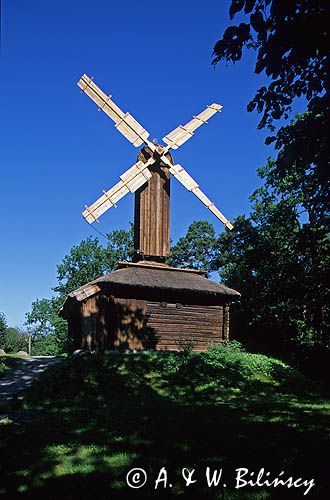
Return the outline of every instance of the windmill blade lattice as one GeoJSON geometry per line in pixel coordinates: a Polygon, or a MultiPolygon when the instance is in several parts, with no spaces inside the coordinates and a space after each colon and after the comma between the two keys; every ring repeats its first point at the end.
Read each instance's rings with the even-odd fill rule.
{"type": "Polygon", "coordinates": [[[194,131],[202,125],[207,123],[207,120],[213,116],[217,112],[221,112],[222,106],[218,104],[214,103],[209,106],[198,115],[194,116],[193,119],[183,126],[179,126],[171,132],[165,136],[162,140],[167,144],[168,148],[176,149],[183,144],[194,135],[194,131]]]}
{"type": "Polygon", "coordinates": [[[233,226],[230,222],[220,211],[210,199],[202,192],[197,183],[180,164],[171,164],[166,157],[162,157],[162,161],[168,164],[170,173],[175,176],[178,181],[189,191],[193,192],[212,213],[229,229],[233,229],[233,226]]]}
{"type": "Polygon", "coordinates": [[[129,113],[125,113],[112,101],[111,96],[107,96],[93,81],[85,73],[77,83],[82,92],[87,94],[99,107],[99,111],[103,111],[115,122],[115,126],[136,148],[144,144],[150,152],[150,158],[145,162],[138,161],[128,170],[120,176],[120,181],[108,191],[104,191],[104,194],[89,207],[85,206],[84,217],[88,223],[97,222],[99,217],[129,192],[135,192],[150,180],[153,175],[148,167],[156,163],[167,167],[170,173],[176,177],[187,189],[195,194],[202,202],[227,228],[232,229],[233,225],[218,209],[214,204],[201,190],[199,186],[181,165],[172,163],[168,156],[169,149],[177,149],[194,135],[194,131],[202,125],[211,117],[223,108],[220,104],[213,103],[183,126],[179,126],[163,138],[166,147],[157,145],[148,140],[150,134],[129,113]]]}
{"type": "Polygon", "coordinates": [[[111,96],[107,96],[93,81],[93,78],[89,78],[85,73],[79,81],[77,85],[81,88],[82,92],[87,94],[99,107],[99,111],[104,111],[115,123],[115,127],[136,147],[141,146],[148,138],[150,134],[128,113],[124,113],[111,99],[111,96]]]}
{"type": "Polygon", "coordinates": [[[116,206],[116,203],[129,192],[134,192],[138,189],[151,178],[151,173],[148,168],[151,165],[156,162],[154,158],[150,158],[147,163],[139,161],[135,164],[123,174],[120,177],[120,181],[108,191],[104,191],[104,194],[94,203],[90,207],[86,206],[82,215],[88,223],[99,222],[98,218],[109,209],[113,206],[116,206]]]}

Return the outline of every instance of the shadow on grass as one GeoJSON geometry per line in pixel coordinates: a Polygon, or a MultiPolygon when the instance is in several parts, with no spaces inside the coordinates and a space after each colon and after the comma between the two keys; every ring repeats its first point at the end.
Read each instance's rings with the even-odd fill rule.
{"type": "Polygon", "coordinates": [[[234,361],[226,377],[223,372],[225,367],[209,365],[201,355],[189,356],[152,354],[148,355],[110,357],[90,356],[68,360],[61,365],[47,370],[38,386],[32,389],[23,409],[39,413],[39,422],[16,424],[9,421],[0,426],[2,465],[0,491],[5,498],[57,499],[93,498],[137,499],[154,498],[239,499],[302,498],[304,488],[248,488],[234,490],[235,468],[246,467],[256,475],[262,467],[274,478],[283,470],[286,477],[315,479],[316,485],[307,496],[314,498],[326,498],[327,462],[324,458],[329,448],[329,423],[325,411],[324,402],[320,394],[303,393],[302,388],[290,393],[280,387],[248,379],[241,374],[242,366],[234,361]],[[125,482],[126,473],[133,467],[144,468],[148,475],[148,483],[141,489],[130,489],[125,482]],[[207,465],[213,469],[223,469],[222,485],[207,488],[205,473],[207,465]],[[195,470],[196,483],[186,488],[181,473],[183,467],[195,470]],[[167,468],[168,484],[165,490],[162,481],[155,491],[155,481],[162,466],[167,468]],[[235,382],[227,377],[236,377],[235,382]]]}
{"type": "Polygon", "coordinates": [[[21,362],[27,361],[23,359],[18,357],[7,355],[0,355],[0,379],[5,376],[8,372],[14,368],[21,362]]]}

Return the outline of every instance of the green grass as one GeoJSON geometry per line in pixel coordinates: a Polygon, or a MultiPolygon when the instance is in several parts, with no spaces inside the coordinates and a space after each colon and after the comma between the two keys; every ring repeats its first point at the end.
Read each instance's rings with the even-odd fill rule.
{"type": "Polygon", "coordinates": [[[26,357],[15,355],[17,354],[11,354],[1,355],[0,353],[0,378],[6,375],[11,370],[15,368],[16,368],[19,363],[19,360],[24,359],[26,359],[26,357]]]}
{"type": "Polygon", "coordinates": [[[329,420],[330,400],[324,389],[308,381],[297,371],[278,360],[244,352],[234,343],[227,348],[213,349],[203,354],[185,353],[156,353],[116,356],[87,355],[67,359],[47,370],[19,408],[2,420],[0,435],[2,463],[0,490],[5,498],[58,499],[90,498],[139,499],[244,499],[302,498],[303,489],[271,488],[234,489],[235,468],[246,467],[257,473],[262,466],[275,477],[281,471],[296,478],[315,479],[316,485],[306,497],[326,498],[327,479],[326,460],[329,444],[329,420]],[[142,489],[129,489],[125,481],[126,474],[132,467],[142,467],[147,471],[149,480],[142,489]],[[206,487],[205,470],[207,466],[222,469],[227,487],[206,487]],[[161,467],[166,467],[172,488],[163,489],[163,482],[155,492],[155,480],[161,467]],[[183,467],[195,469],[197,483],[185,488],[181,473],[183,467]],[[29,423],[19,417],[25,414],[34,416],[29,423]]]}

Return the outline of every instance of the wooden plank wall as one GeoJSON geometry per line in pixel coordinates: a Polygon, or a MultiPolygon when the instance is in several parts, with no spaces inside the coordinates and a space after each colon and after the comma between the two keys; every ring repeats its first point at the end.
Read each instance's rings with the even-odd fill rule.
{"type": "Polygon", "coordinates": [[[112,313],[109,318],[109,323],[108,327],[111,332],[110,338],[113,339],[113,347],[121,349],[146,349],[150,348],[151,340],[147,334],[147,317],[146,302],[142,300],[115,298],[113,304],[112,313]]]}
{"type": "Polygon", "coordinates": [[[223,306],[223,316],[224,314],[223,321],[223,339],[227,341],[229,340],[230,326],[230,306],[227,304],[223,306]]]}
{"type": "Polygon", "coordinates": [[[110,341],[110,327],[109,329],[110,319],[109,314],[111,306],[111,301],[109,298],[102,295],[96,295],[81,303],[82,337],[81,347],[84,349],[98,349],[103,350],[109,345],[110,341]]]}
{"type": "Polygon", "coordinates": [[[209,343],[218,343],[227,340],[229,336],[229,305],[213,305],[185,305],[172,303],[109,297],[98,295],[90,298],[83,302],[69,321],[69,329],[71,336],[74,340],[74,348],[97,349],[134,349],[181,350],[189,347],[196,351],[202,351],[207,349],[209,343]]]}
{"type": "Polygon", "coordinates": [[[138,301],[134,299],[115,299],[117,320],[116,322],[115,347],[123,346],[132,349],[180,350],[189,347],[199,351],[207,349],[208,344],[212,342],[221,342],[227,339],[227,327],[224,327],[224,306],[186,305],[161,302],[154,302],[138,301]]]}
{"type": "Polygon", "coordinates": [[[224,340],[223,335],[223,306],[188,305],[165,303],[149,302],[147,307],[148,313],[148,317],[147,324],[154,333],[154,337],[156,341],[156,349],[171,350],[180,350],[190,346],[195,350],[199,351],[207,349],[208,344],[212,342],[220,342],[224,340]]]}

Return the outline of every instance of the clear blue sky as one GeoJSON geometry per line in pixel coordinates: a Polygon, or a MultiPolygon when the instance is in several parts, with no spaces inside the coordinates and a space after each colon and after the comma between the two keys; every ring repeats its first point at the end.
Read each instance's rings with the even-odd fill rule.
{"type": "MultiPolygon", "coordinates": [[[[85,95],[81,95],[76,83],[84,72],[94,76],[95,81],[124,111],[128,111],[151,132],[151,136],[159,139],[213,102],[224,105],[222,113],[216,115],[175,153],[175,160],[183,165],[228,218],[232,219],[249,210],[248,197],[260,183],[255,169],[263,164],[272,151],[263,144],[264,134],[257,131],[258,115],[246,113],[246,105],[263,81],[253,74],[253,55],[234,66],[217,65],[215,71],[211,65],[212,48],[229,22],[227,1],[194,2],[185,0],[164,2],[142,1],[109,2],[104,0],[38,1],[3,0],[2,5],[1,106],[0,160],[1,164],[0,196],[2,209],[1,217],[0,274],[0,311],[4,311],[10,325],[21,325],[33,299],[51,296],[51,287],[56,284],[56,266],[71,247],[90,235],[97,235],[80,216],[85,204],[91,204],[103,191],[117,182],[120,174],[135,162],[138,151],[114,128],[113,123],[106,115],[97,112],[97,106],[85,95]]],[[[224,227],[196,198],[172,179],[171,232],[173,240],[184,234],[192,220],[206,219],[213,223],[219,233],[224,227]]],[[[117,228],[127,228],[133,217],[133,195],[128,195],[113,209],[106,213],[97,227],[104,233],[117,228]]]]}

